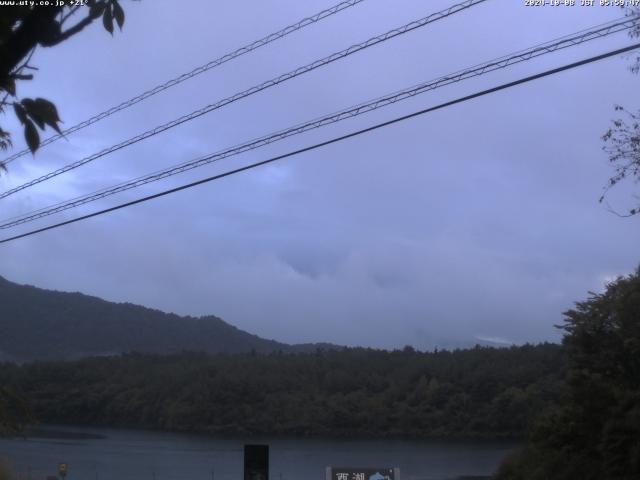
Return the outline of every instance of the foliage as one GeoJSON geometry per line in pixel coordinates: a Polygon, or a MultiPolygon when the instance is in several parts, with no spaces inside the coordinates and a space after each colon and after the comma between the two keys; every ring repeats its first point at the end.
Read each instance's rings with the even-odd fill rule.
{"type": "MultiPolygon", "coordinates": [[[[626,15],[632,17],[636,17],[640,16],[640,7],[627,7],[626,10],[626,15]]],[[[635,60],[630,68],[633,73],[640,73],[640,55],[636,54],[635,60]]],[[[640,38],[640,25],[636,25],[630,32],[630,38],[640,38]]]]}
{"type": "Polygon", "coordinates": [[[591,295],[588,300],[577,303],[575,308],[565,313],[563,344],[569,359],[567,378],[567,392],[559,404],[549,409],[535,422],[527,449],[505,462],[496,478],[500,480],[576,479],[589,480],[622,480],[640,478],[640,267],[635,274],[620,278],[608,285],[604,293],[591,295]]]}
{"type": "Polygon", "coordinates": [[[184,353],[166,356],[133,353],[117,357],[90,358],[72,362],[39,362],[25,365],[5,364],[0,366],[0,383],[10,386],[29,399],[37,419],[41,422],[114,426],[219,433],[364,436],[469,437],[487,438],[523,436],[532,418],[547,405],[559,399],[565,359],[560,346],[552,344],[501,349],[477,347],[473,349],[422,353],[409,349],[393,352],[358,348],[335,351],[318,350],[313,354],[244,354],[240,355],[184,353]]]}
{"type": "MultiPolygon", "coordinates": [[[[29,4],[34,2],[15,2],[15,5],[6,5],[2,7],[2,15],[0,19],[0,95],[4,92],[0,104],[0,113],[10,104],[24,128],[25,139],[31,152],[35,153],[40,143],[38,128],[43,131],[47,125],[60,133],[58,113],[54,104],[42,98],[31,99],[29,98],[19,99],[16,82],[34,79],[32,74],[23,72],[38,70],[30,65],[31,56],[38,46],[47,47],[55,46],[77,34],[100,17],[104,27],[112,35],[114,30],[114,21],[121,30],[126,16],[118,0],[88,0],[84,6],[79,2],[67,2],[61,5],[37,6],[29,4]],[[71,19],[76,19],[72,26],[67,25],[71,19]]],[[[0,127],[0,149],[8,149],[11,145],[11,134],[0,127]]]]}
{"type": "Polygon", "coordinates": [[[25,400],[18,395],[11,389],[4,387],[0,387],[0,436],[13,436],[21,433],[26,426],[34,422],[34,418],[25,400]]]}
{"type": "MultiPolygon", "coordinates": [[[[610,178],[599,201],[603,202],[609,190],[624,180],[630,179],[640,182],[640,111],[634,113],[619,105],[615,105],[615,111],[624,115],[613,120],[612,125],[602,137],[605,144],[603,148],[608,155],[609,161],[615,171],[610,178]]],[[[624,214],[619,213],[610,208],[612,212],[624,217],[628,217],[640,214],[640,197],[636,197],[637,203],[624,214]]],[[[640,55],[637,55],[630,69],[634,73],[640,73],[640,55]]],[[[630,8],[626,10],[628,16],[640,17],[640,8],[630,8]]],[[[640,24],[628,33],[633,38],[640,38],[640,24]]]]}
{"type": "MultiPolygon", "coordinates": [[[[625,114],[626,118],[619,118],[613,121],[613,125],[602,137],[605,142],[605,150],[614,169],[614,175],[610,178],[604,194],[600,198],[600,202],[604,201],[607,192],[620,182],[628,178],[635,179],[636,183],[640,181],[640,111],[636,114],[618,105],[614,109],[625,114]]],[[[621,216],[632,216],[640,213],[640,197],[637,204],[629,209],[628,213],[621,216]]]]}

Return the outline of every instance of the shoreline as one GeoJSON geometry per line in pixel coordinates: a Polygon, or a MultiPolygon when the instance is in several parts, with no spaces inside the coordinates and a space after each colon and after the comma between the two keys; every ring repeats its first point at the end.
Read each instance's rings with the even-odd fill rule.
{"type": "Polygon", "coordinates": [[[107,439],[108,435],[90,432],[94,430],[132,431],[156,434],[177,435],[183,435],[206,438],[226,438],[230,439],[239,438],[255,439],[264,438],[283,439],[328,440],[341,442],[356,441],[371,441],[412,442],[464,444],[469,443],[488,442],[494,444],[525,444],[526,437],[499,435],[495,436],[485,435],[426,435],[422,436],[399,434],[388,434],[370,433],[354,434],[334,433],[312,434],[261,432],[225,431],[185,430],[176,430],[149,428],[129,425],[79,424],[48,423],[41,423],[25,428],[21,435],[17,435],[13,438],[70,439],[107,439]]]}

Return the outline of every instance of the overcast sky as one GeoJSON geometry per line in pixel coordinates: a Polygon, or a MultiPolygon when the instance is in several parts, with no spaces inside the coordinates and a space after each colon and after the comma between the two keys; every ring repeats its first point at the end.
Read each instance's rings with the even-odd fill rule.
{"type": "MultiPolygon", "coordinates": [[[[610,171],[600,138],[615,116],[615,103],[638,109],[638,78],[627,71],[631,60],[618,57],[468,102],[268,166],[101,217],[0,246],[0,275],[13,281],[58,290],[75,291],[188,315],[214,314],[252,333],[286,342],[329,342],[391,348],[411,344],[418,348],[472,344],[479,340],[519,343],[558,339],[562,312],[617,275],[630,273],[639,263],[639,219],[618,219],[597,202],[610,171]]],[[[2,201],[3,219],[206,154],[357,103],[619,17],[623,11],[613,7],[525,7],[523,0],[491,0],[467,11],[372,48],[241,101],[2,201]]],[[[37,51],[32,63],[40,68],[33,82],[19,84],[20,96],[42,96],[55,102],[67,127],[240,46],[332,5],[332,0],[193,1],[145,0],[124,3],[126,28],[111,38],[99,23],[59,47],[37,51]]],[[[449,6],[453,0],[366,0],[359,5],[171,89],[14,163],[0,181],[2,191],[191,111],[385,31],[449,6]]],[[[18,233],[262,159],[529,74],[632,43],[625,33],[604,39],[419,96],[388,108],[309,133],[5,233],[18,233]]],[[[610,200],[620,210],[630,204],[633,184],[614,192],[610,200]]],[[[1,123],[13,131],[17,150],[24,143],[10,114],[1,123]]]]}

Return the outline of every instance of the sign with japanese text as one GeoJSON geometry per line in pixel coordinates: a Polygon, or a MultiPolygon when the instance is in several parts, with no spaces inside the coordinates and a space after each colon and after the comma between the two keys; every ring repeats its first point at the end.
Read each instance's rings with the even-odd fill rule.
{"type": "Polygon", "coordinates": [[[399,469],[397,468],[369,468],[333,467],[328,467],[327,470],[326,480],[400,480],[399,469]]]}

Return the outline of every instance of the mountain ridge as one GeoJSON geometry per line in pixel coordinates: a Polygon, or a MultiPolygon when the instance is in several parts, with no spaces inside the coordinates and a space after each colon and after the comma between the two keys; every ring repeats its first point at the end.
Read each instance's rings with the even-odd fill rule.
{"type": "Polygon", "coordinates": [[[129,352],[152,353],[174,353],[182,351],[200,351],[210,353],[245,353],[253,351],[260,353],[281,352],[292,353],[313,352],[319,348],[330,349],[338,346],[325,343],[303,344],[288,344],[260,337],[240,329],[213,315],[207,315],[199,317],[183,316],[127,302],[118,303],[78,292],[64,292],[13,283],[0,275],[0,361],[66,360],[92,356],[115,355],[129,352]]]}

